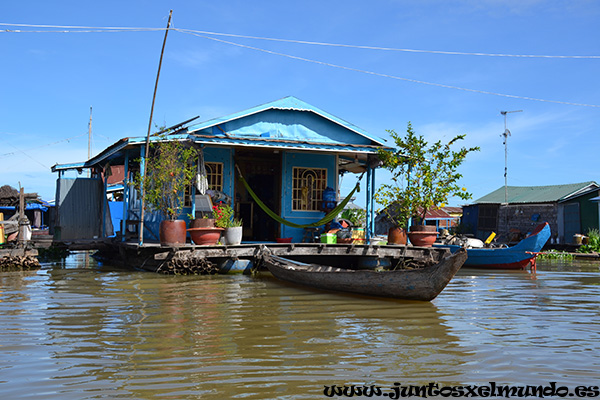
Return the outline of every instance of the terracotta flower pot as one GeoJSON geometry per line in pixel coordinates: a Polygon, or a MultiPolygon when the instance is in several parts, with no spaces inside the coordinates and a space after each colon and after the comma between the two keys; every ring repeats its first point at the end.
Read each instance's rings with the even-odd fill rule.
{"type": "Polygon", "coordinates": [[[392,226],[388,231],[388,244],[405,245],[407,244],[407,237],[406,230],[403,228],[392,226]]]}
{"type": "Polygon", "coordinates": [[[159,237],[161,245],[171,246],[185,244],[186,242],[186,222],[183,220],[165,220],[160,223],[159,230],[159,237]]]}
{"type": "Polygon", "coordinates": [[[410,241],[413,246],[426,247],[431,247],[435,241],[437,237],[438,233],[435,226],[429,225],[413,225],[410,229],[408,236],[410,241]]]}
{"type": "Polygon", "coordinates": [[[215,219],[211,218],[199,218],[191,221],[190,226],[190,228],[200,228],[215,227],[215,219]]]}
{"type": "Polygon", "coordinates": [[[221,234],[224,229],[215,227],[208,227],[206,228],[191,228],[186,230],[191,233],[190,234],[192,240],[194,244],[199,245],[213,245],[217,244],[221,236],[221,234]]]}

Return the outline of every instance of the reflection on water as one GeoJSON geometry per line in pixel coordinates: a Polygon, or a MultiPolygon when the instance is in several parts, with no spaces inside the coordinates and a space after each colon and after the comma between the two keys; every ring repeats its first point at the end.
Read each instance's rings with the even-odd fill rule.
{"type": "Polygon", "coordinates": [[[425,384],[434,381],[446,384],[500,382],[508,384],[540,385],[552,381],[571,386],[596,384],[600,365],[599,263],[539,263],[537,272],[461,270],[444,292],[431,303],[385,300],[309,290],[277,282],[266,273],[257,277],[241,276],[175,277],[101,266],[79,254],[60,264],[47,264],[38,272],[0,272],[0,338],[0,395],[4,398],[50,398],[73,399],[98,398],[194,398],[305,399],[323,398],[323,386],[350,384],[373,384],[389,387],[395,382],[406,384],[425,384]]]}

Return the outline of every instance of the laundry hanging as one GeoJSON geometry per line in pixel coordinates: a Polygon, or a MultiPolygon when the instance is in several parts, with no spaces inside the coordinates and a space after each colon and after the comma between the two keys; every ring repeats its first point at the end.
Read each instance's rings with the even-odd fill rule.
{"type": "Polygon", "coordinates": [[[196,187],[198,194],[205,195],[209,187],[203,154],[203,150],[201,149],[196,149],[198,154],[198,164],[196,180],[196,187]]]}

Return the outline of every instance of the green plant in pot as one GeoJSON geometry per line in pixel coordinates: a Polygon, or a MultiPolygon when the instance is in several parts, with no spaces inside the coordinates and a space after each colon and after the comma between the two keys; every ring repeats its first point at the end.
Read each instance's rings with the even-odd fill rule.
{"type": "Polygon", "coordinates": [[[366,219],[366,211],[361,208],[355,208],[351,209],[346,209],[341,213],[341,218],[346,220],[350,222],[353,227],[363,227],[365,223],[366,219]]]}
{"type": "Polygon", "coordinates": [[[172,245],[186,243],[186,222],[182,219],[178,219],[184,206],[185,190],[190,187],[196,174],[197,152],[183,141],[170,139],[168,135],[162,135],[160,141],[151,144],[145,164],[145,176],[143,177],[138,173],[136,183],[139,188],[143,187],[146,210],[159,212],[165,219],[160,226],[160,237],[161,243],[172,245]]]}
{"type": "Polygon", "coordinates": [[[213,206],[213,214],[215,221],[215,226],[222,228],[224,228],[222,239],[225,245],[236,245],[241,243],[243,231],[242,220],[234,218],[234,211],[228,204],[222,203],[213,206]]]}
{"type": "Polygon", "coordinates": [[[376,201],[385,207],[377,212],[381,212],[390,225],[388,232],[388,244],[392,244],[407,245],[407,232],[406,230],[409,218],[408,219],[409,212],[400,203],[393,201],[395,191],[391,188],[380,187],[378,191],[374,196],[376,201]]]}
{"type": "Polygon", "coordinates": [[[365,231],[364,227],[366,222],[366,211],[361,208],[353,208],[351,209],[345,209],[341,215],[341,220],[346,220],[351,226],[351,231],[341,230],[337,232],[337,239],[338,243],[353,243],[364,244],[365,240],[365,231]]]}
{"type": "Polygon", "coordinates": [[[195,216],[191,214],[187,214],[190,221],[190,228],[204,228],[215,227],[215,220],[213,217],[212,213],[209,215],[203,215],[202,218],[195,218],[195,216]]]}
{"type": "Polygon", "coordinates": [[[391,182],[381,185],[375,196],[375,200],[380,204],[394,211],[398,223],[405,227],[410,217],[416,224],[412,226],[408,235],[412,244],[419,245],[432,245],[438,235],[434,227],[425,226],[425,217],[428,211],[438,209],[446,205],[450,197],[456,197],[467,201],[472,195],[457,183],[462,176],[457,170],[470,152],[479,151],[479,147],[463,148],[454,149],[458,142],[464,139],[466,135],[457,135],[446,143],[438,141],[430,145],[424,137],[415,133],[409,121],[406,133],[403,137],[392,130],[387,131],[395,141],[395,149],[380,149],[379,155],[384,167],[392,173],[391,182]],[[434,230],[428,234],[422,233],[432,229],[434,230]]]}

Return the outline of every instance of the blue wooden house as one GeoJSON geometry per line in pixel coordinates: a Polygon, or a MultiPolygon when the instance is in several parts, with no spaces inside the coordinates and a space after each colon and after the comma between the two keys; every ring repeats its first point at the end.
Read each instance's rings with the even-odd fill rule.
{"type": "MultiPolygon", "coordinates": [[[[211,193],[231,204],[244,226],[243,241],[274,241],[278,238],[291,238],[295,242],[302,241],[306,232],[302,227],[292,227],[270,218],[256,202],[238,178],[239,173],[243,176],[251,189],[269,209],[287,221],[300,225],[313,223],[323,218],[328,207],[323,196],[329,190],[339,199],[339,176],[349,173],[359,178],[363,173],[366,177],[366,184],[359,195],[365,195],[367,208],[367,237],[372,234],[374,225],[373,196],[376,169],[380,164],[376,152],[385,145],[354,125],[293,97],[287,97],[226,116],[195,124],[189,122],[174,126],[169,135],[169,140],[189,140],[202,151],[202,160],[211,193]]],[[[139,194],[131,184],[133,173],[139,170],[139,160],[144,157],[146,136],[123,138],[86,162],[56,165],[51,170],[59,174],[56,199],[58,211],[57,230],[60,239],[68,240],[110,236],[119,233],[124,239],[135,230],[139,220],[140,204],[139,194]],[[116,165],[123,171],[123,192],[119,199],[122,204],[107,204],[108,178],[116,165]],[[68,177],[68,171],[83,171],[92,170],[91,178],[68,177]],[[115,216],[115,210],[122,210],[122,215],[115,216]],[[119,226],[113,226],[112,221],[120,221],[119,226]]],[[[144,222],[144,240],[152,240],[158,237],[159,215],[147,212],[144,222]]],[[[192,186],[186,197],[186,204],[182,215],[184,219],[198,211],[199,197],[192,186]]],[[[159,140],[155,135],[150,140],[159,140]]]]}

